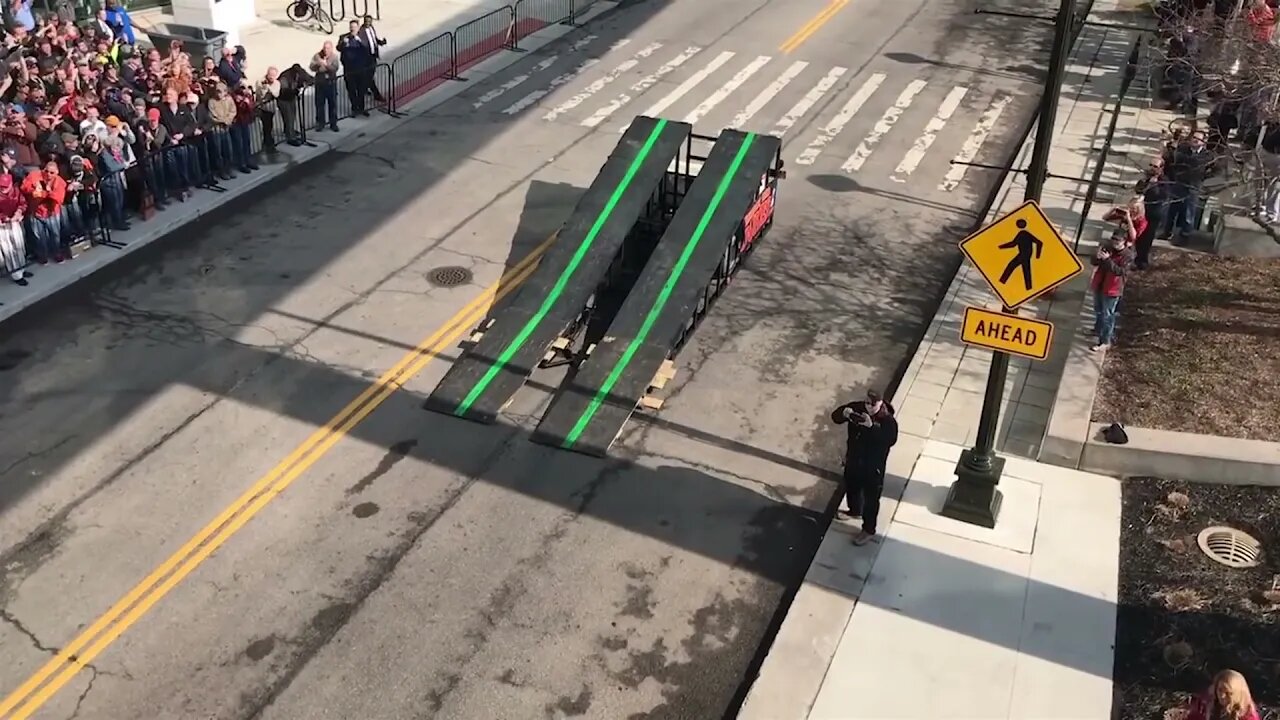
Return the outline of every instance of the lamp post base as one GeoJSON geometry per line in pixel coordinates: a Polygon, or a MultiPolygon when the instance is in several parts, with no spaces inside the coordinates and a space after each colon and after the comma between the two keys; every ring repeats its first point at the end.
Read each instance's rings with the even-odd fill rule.
{"type": "Polygon", "coordinates": [[[988,463],[979,461],[973,449],[963,451],[956,468],[956,480],[951,487],[940,514],[949,518],[987,528],[994,528],[1002,505],[1002,495],[997,488],[1006,460],[993,454],[988,463]]]}

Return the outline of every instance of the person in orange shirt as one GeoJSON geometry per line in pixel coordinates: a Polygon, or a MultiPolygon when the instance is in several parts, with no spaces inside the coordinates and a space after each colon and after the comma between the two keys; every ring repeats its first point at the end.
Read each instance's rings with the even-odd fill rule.
{"type": "Polygon", "coordinates": [[[69,249],[64,249],[62,241],[62,213],[67,191],[66,181],[60,176],[57,159],[49,159],[41,169],[33,171],[26,176],[22,184],[22,190],[27,199],[28,210],[33,238],[35,242],[34,251],[38,262],[43,265],[52,260],[59,263],[71,258],[69,249]]]}

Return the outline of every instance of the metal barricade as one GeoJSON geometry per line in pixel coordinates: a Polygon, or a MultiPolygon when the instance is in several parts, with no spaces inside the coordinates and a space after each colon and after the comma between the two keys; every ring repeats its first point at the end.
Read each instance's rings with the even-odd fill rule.
{"type": "Polygon", "coordinates": [[[517,0],[513,7],[514,23],[514,41],[517,45],[520,40],[548,26],[560,23],[572,22],[574,11],[574,0],[517,0]]]}
{"type": "Polygon", "coordinates": [[[457,66],[455,48],[455,38],[453,32],[446,32],[400,55],[392,62],[390,75],[393,79],[391,94],[394,109],[401,107],[407,102],[447,80],[457,78],[457,66]]]}
{"type": "Polygon", "coordinates": [[[459,72],[504,49],[516,49],[514,9],[510,6],[505,6],[458,27],[454,32],[454,56],[455,72],[459,72]]]}

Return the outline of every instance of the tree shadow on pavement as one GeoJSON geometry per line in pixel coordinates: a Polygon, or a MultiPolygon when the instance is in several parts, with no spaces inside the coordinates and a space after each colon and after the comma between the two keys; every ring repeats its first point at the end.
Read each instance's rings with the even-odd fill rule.
{"type": "MultiPolygon", "coordinates": [[[[168,389],[188,382],[208,389],[205,399],[186,399],[168,411],[175,434],[282,356],[379,292],[405,268],[442,247],[524,185],[537,171],[515,177],[510,169],[494,168],[487,186],[497,197],[447,228],[440,217],[420,217],[417,236],[384,232],[428,192],[447,204],[449,195],[469,194],[454,187],[458,166],[483,153],[523,116],[540,110],[535,104],[519,113],[459,124],[444,133],[435,112],[402,120],[395,129],[352,152],[334,151],[224,205],[7,322],[0,350],[0,414],[4,415],[6,442],[0,450],[0,509],[1,513],[115,430],[129,427],[139,409],[168,389]],[[329,266],[354,254],[377,254],[383,264],[354,271],[359,286],[335,286],[326,280],[329,266]]],[[[155,451],[165,437],[115,437],[112,466],[92,468],[51,502],[59,513],[71,511],[155,451]]],[[[582,51],[587,55],[607,51],[611,41],[633,32],[666,7],[667,2],[648,2],[616,12],[588,27],[601,38],[582,51]]],[[[548,198],[544,217],[531,237],[518,236],[504,269],[509,269],[552,219],[556,198],[548,198]]],[[[21,545],[20,535],[37,532],[28,520],[12,524],[1,546],[21,545]]],[[[559,53],[586,30],[578,30],[530,55],[559,53]]],[[[484,88],[522,67],[519,63],[476,87],[484,88]]],[[[334,397],[330,410],[336,412],[349,398],[334,397]]]]}

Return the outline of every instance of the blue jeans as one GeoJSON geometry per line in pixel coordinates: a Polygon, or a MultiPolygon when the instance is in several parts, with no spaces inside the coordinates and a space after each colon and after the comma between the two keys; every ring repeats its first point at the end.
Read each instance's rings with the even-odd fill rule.
{"type": "Polygon", "coordinates": [[[1199,198],[1199,189],[1184,185],[1175,185],[1170,193],[1168,218],[1165,230],[1166,234],[1176,233],[1182,235],[1191,232],[1195,227],[1198,212],[1199,198]]]}
{"type": "Polygon", "coordinates": [[[231,142],[237,167],[241,169],[251,169],[255,164],[251,147],[251,125],[247,123],[238,123],[231,126],[230,131],[231,142]]]}
{"type": "Polygon", "coordinates": [[[168,189],[182,191],[188,190],[192,186],[197,183],[197,177],[192,175],[189,157],[189,146],[173,146],[164,151],[165,180],[164,182],[168,189]]]}
{"type": "Polygon", "coordinates": [[[34,241],[34,253],[38,261],[43,263],[54,259],[62,253],[61,225],[60,216],[56,215],[48,218],[30,217],[30,236],[34,241]]]}
{"type": "Polygon", "coordinates": [[[315,85],[316,126],[320,128],[327,126],[336,129],[338,120],[337,97],[337,86],[335,82],[329,82],[315,85]],[[326,119],[326,105],[327,107],[327,122],[326,119]]]}
{"type": "Polygon", "coordinates": [[[204,135],[209,157],[209,166],[214,173],[224,173],[230,171],[234,163],[233,152],[233,147],[229,132],[225,129],[216,129],[204,135]]]}
{"type": "Polygon", "coordinates": [[[120,177],[107,176],[102,179],[100,186],[104,215],[113,230],[123,230],[126,226],[126,221],[124,213],[124,189],[120,177]]]}
{"type": "Polygon", "coordinates": [[[1107,345],[1112,344],[1120,296],[1109,297],[1095,290],[1094,297],[1095,325],[1099,344],[1107,345]]]}

